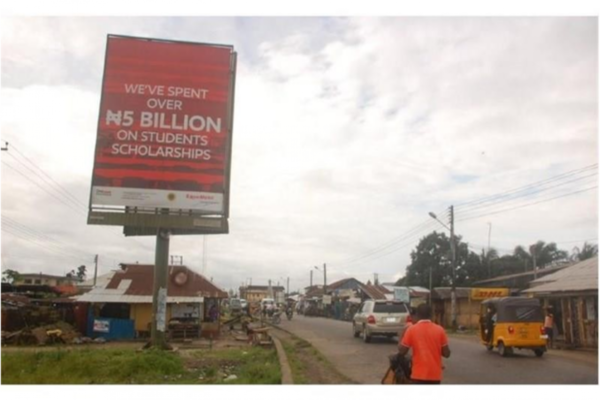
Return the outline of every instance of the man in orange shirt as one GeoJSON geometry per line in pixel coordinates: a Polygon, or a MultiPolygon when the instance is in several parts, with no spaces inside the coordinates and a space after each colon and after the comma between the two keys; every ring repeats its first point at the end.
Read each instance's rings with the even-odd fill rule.
{"type": "Polygon", "coordinates": [[[414,383],[433,384],[437,384],[441,383],[442,375],[442,356],[446,358],[450,357],[450,351],[446,334],[443,328],[435,323],[431,322],[431,308],[426,304],[422,304],[417,307],[416,316],[418,321],[405,331],[403,338],[399,347],[399,354],[402,356],[407,354],[410,348],[412,351],[412,366],[411,381],[414,383]]]}

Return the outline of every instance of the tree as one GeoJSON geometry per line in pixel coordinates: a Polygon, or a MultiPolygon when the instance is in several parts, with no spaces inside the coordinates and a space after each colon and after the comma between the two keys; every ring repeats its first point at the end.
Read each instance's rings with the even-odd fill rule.
{"type": "Polygon", "coordinates": [[[571,259],[575,261],[583,261],[590,258],[594,257],[598,255],[598,245],[595,245],[584,242],[583,246],[581,250],[577,247],[573,248],[573,253],[571,259]]]}
{"type": "Polygon", "coordinates": [[[522,246],[517,246],[514,251],[514,256],[518,258],[519,260],[524,261],[533,268],[534,254],[536,267],[543,268],[555,261],[565,260],[568,259],[568,252],[558,249],[556,243],[551,242],[547,244],[541,240],[530,246],[528,251],[522,246]]]}
{"type": "Polygon", "coordinates": [[[76,275],[75,270],[72,270],[66,274],[66,277],[70,279],[73,279],[75,275],[76,275]]]}
{"type": "Polygon", "coordinates": [[[16,271],[11,269],[6,269],[6,270],[2,272],[2,282],[8,283],[12,283],[20,278],[20,274],[16,271]]]}
{"type": "MultiPolygon", "coordinates": [[[[411,253],[411,263],[406,269],[406,275],[398,281],[396,285],[429,287],[430,273],[433,287],[452,286],[452,257],[449,237],[444,233],[439,233],[434,232],[422,238],[415,249],[411,253]]],[[[481,259],[476,253],[469,251],[467,243],[461,243],[461,237],[457,235],[456,240],[457,244],[456,285],[460,286],[469,285],[478,280],[484,279],[487,275],[481,259]]]]}
{"type": "Polygon", "coordinates": [[[76,273],[79,282],[83,282],[85,280],[86,276],[86,266],[84,265],[80,265],[77,270],[77,275],[76,273]]]}

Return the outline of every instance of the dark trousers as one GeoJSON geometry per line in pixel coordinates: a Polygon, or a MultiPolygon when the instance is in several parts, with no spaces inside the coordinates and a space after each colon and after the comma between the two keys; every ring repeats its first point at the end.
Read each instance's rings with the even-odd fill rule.
{"type": "Polygon", "coordinates": [[[441,384],[441,381],[437,381],[421,380],[416,380],[412,379],[411,382],[411,383],[416,384],[441,384]]]}

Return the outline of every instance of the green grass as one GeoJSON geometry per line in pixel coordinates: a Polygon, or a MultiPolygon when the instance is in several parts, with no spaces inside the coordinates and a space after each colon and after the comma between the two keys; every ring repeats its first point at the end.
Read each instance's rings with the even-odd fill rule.
{"type": "Polygon", "coordinates": [[[138,353],[134,350],[82,349],[84,350],[59,350],[32,352],[14,352],[2,353],[2,384],[96,384],[107,383],[114,384],[137,383],[152,383],[159,384],[172,382],[186,372],[180,357],[176,354],[151,350],[138,353]]]}
{"type": "Polygon", "coordinates": [[[33,352],[26,351],[20,352],[2,352],[2,384],[192,384],[218,384],[222,383],[241,384],[278,384],[282,381],[276,351],[257,348],[250,348],[246,350],[232,350],[198,351],[184,356],[174,353],[151,350],[140,352],[133,350],[99,349],[56,350],[33,352]],[[223,382],[223,364],[229,365],[226,371],[227,375],[234,374],[239,378],[230,382],[223,382]]]}
{"type": "Polygon", "coordinates": [[[197,351],[192,353],[193,358],[201,361],[203,365],[198,368],[199,373],[205,377],[204,383],[256,384],[281,384],[281,373],[277,355],[274,349],[264,349],[256,347],[245,349],[230,349],[215,351],[197,351]],[[227,373],[236,375],[238,379],[228,382],[223,382],[220,369],[224,365],[228,366],[227,373]]]}

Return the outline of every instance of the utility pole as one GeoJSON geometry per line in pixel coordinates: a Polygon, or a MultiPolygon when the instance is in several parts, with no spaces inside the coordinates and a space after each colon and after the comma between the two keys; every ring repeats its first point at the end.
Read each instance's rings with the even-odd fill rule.
{"type": "Polygon", "coordinates": [[[94,287],[96,286],[97,278],[98,262],[98,258],[99,258],[98,254],[96,254],[94,259],[95,265],[94,273],[93,286],[94,287]]]}
{"type": "Polygon", "coordinates": [[[535,245],[534,245],[530,247],[531,255],[532,253],[533,262],[534,280],[537,279],[537,263],[535,251],[535,245]]]}
{"type": "Polygon", "coordinates": [[[313,283],[313,271],[311,268],[310,273],[310,286],[312,289],[313,283]]]}
{"type": "Polygon", "coordinates": [[[324,294],[327,294],[327,289],[326,291],[327,283],[327,272],[326,265],[324,262],[323,266],[324,270],[324,294]]]}
{"type": "Polygon", "coordinates": [[[273,298],[274,298],[271,286],[271,281],[269,278],[268,283],[268,292],[270,297],[273,298]]]}
{"type": "Polygon", "coordinates": [[[287,281],[286,290],[287,294],[286,292],[286,297],[290,296],[289,295],[289,277],[287,277],[287,281]]]}
{"type": "Polygon", "coordinates": [[[454,232],[454,210],[453,205],[450,208],[450,231],[451,235],[450,239],[451,243],[452,259],[452,274],[451,297],[451,317],[452,319],[451,324],[454,331],[457,329],[457,322],[456,291],[456,244],[454,232]]]}
{"type": "Polygon", "coordinates": [[[490,251],[491,235],[492,226],[491,222],[488,222],[489,226],[488,239],[488,243],[487,258],[488,268],[489,278],[493,277],[492,276],[491,265],[490,251]]]}
{"type": "Polygon", "coordinates": [[[434,264],[430,263],[429,272],[429,288],[428,305],[431,306],[432,304],[431,300],[432,298],[432,279],[433,265],[434,264]]]}
{"type": "Polygon", "coordinates": [[[167,283],[168,271],[169,251],[170,231],[159,227],[156,238],[156,247],[154,271],[153,298],[153,314],[151,330],[151,345],[156,348],[163,349],[167,349],[166,336],[166,319],[167,297],[167,283]]]}

